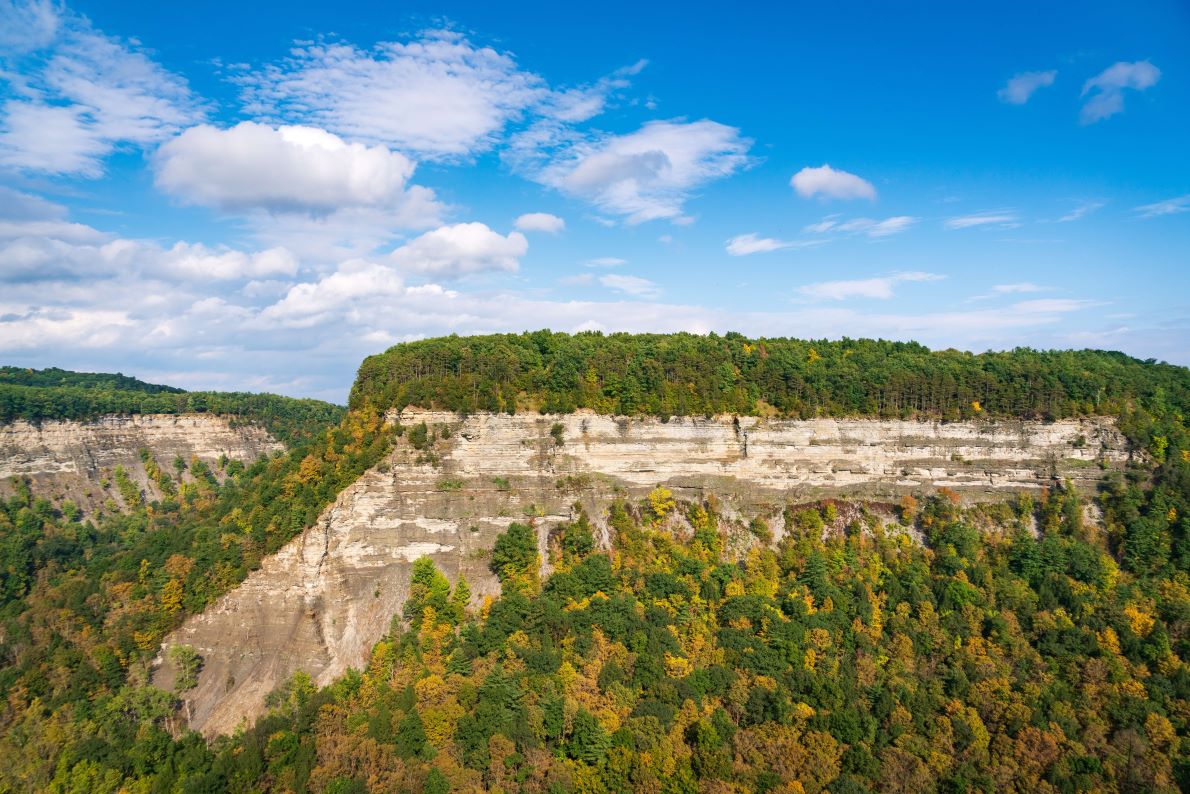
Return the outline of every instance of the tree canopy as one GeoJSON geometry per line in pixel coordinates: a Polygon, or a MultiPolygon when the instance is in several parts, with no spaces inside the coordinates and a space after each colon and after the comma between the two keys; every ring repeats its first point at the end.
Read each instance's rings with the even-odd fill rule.
{"type": "Polygon", "coordinates": [[[567,413],[583,407],[607,414],[673,416],[730,413],[746,415],[772,413],[785,416],[851,415],[956,419],[983,415],[1052,419],[1072,416],[1117,414],[1138,403],[1156,409],[1190,410],[1190,370],[1153,361],[1141,361],[1119,353],[1093,350],[1041,351],[1029,349],[975,354],[953,350],[932,351],[920,344],[867,339],[815,340],[748,338],[741,335],[556,333],[541,330],[533,333],[438,338],[400,344],[363,361],[351,394],[351,406],[371,404],[384,408],[412,405],[465,412],[534,410],[567,413]]]}
{"type": "Polygon", "coordinates": [[[76,373],[58,369],[34,370],[6,367],[0,370],[0,425],[21,419],[36,423],[49,420],[68,420],[85,421],[108,415],[207,413],[231,417],[234,421],[261,425],[278,439],[290,444],[339,422],[345,413],[345,408],[318,400],[293,398],[265,393],[221,392],[188,392],[179,388],[149,384],[119,374],[76,373]]]}

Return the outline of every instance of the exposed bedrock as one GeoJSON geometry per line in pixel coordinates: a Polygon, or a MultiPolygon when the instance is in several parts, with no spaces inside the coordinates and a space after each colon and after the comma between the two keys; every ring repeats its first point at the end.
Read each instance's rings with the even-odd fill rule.
{"type": "MultiPolygon", "coordinates": [[[[769,516],[778,535],[782,507],[829,496],[884,501],[948,486],[970,501],[1000,499],[1066,479],[1089,491],[1109,469],[1123,466],[1128,454],[1125,441],[1108,419],[1053,422],[996,421],[961,423],[866,420],[671,419],[624,419],[580,413],[562,416],[456,415],[408,410],[398,418],[408,427],[425,422],[436,440],[428,449],[413,449],[407,432],[389,456],[345,490],[317,522],[201,615],[193,616],[163,644],[192,644],[204,660],[197,687],[185,694],[189,724],[207,734],[226,733],[263,712],[265,695],[300,669],[324,685],[364,661],[405,601],[412,561],[426,554],[453,580],[464,573],[476,600],[499,591],[487,563],[494,540],[511,522],[533,520],[544,560],[549,529],[571,517],[574,503],[582,503],[601,531],[608,504],[622,495],[635,500],[662,483],[687,500],[714,493],[729,516],[769,516]]],[[[172,685],[170,664],[162,662],[155,677],[160,686],[172,685]]]]}
{"type": "Polygon", "coordinates": [[[177,456],[188,462],[193,456],[213,466],[221,456],[249,463],[284,447],[261,428],[248,425],[233,426],[227,417],[207,414],[110,416],[87,422],[49,421],[34,424],[21,420],[0,426],[0,496],[12,495],[12,476],[28,477],[37,496],[70,498],[87,512],[100,507],[107,498],[122,500],[116,487],[102,488],[103,480],[109,480],[117,466],[121,466],[150,500],[161,496],[155,483],[150,482],[140,458],[140,449],[148,449],[159,464],[173,474],[172,463],[177,456]]]}

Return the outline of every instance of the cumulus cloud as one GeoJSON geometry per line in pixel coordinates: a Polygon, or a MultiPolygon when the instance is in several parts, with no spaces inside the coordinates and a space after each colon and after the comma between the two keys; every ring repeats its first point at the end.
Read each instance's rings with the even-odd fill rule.
{"type": "Polygon", "coordinates": [[[1099,74],[1087,80],[1083,87],[1081,94],[1085,101],[1079,118],[1083,124],[1094,123],[1124,111],[1124,90],[1143,91],[1155,85],[1161,76],[1160,70],[1148,61],[1127,62],[1121,61],[1109,67],[1099,74]]]}
{"type": "Polygon", "coordinates": [[[634,296],[650,298],[660,296],[661,289],[655,282],[636,276],[621,274],[610,274],[599,277],[599,283],[608,289],[634,296]]]}
{"type": "Polygon", "coordinates": [[[316,324],[360,301],[376,301],[402,294],[404,290],[403,280],[392,267],[359,259],[346,262],[333,272],[317,281],[294,285],[281,300],[261,311],[261,320],[266,323],[276,323],[292,327],[308,327],[316,324]]]}
{"type": "Polygon", "coordinates": [[[190,244],[179,242],[160,255],[160,268],[167,273],[188,279],[209,280],[256,279],[272,276],[295,276],[298,269],[298,262],[290,252],[283,248],[274,248],[251,253],[224,248],[212,250],[201,244],[190,244]]]}
{"type": "Polygon", "coordinates": [[[0,282],[45,282],[68,278],[83,284],[98,279],[111,279],[123,275],[177,282],[205,282],[242,280],[279,276],[291,277],[297,274],[298,262],[290,251],[278,247],[251,253],[223,246],[212,248],[199,243],[178,242],[166,249],[152,241],[117,238],[84,225],[57,221],[0,222],[0,282]]]}
{"type": "Polygon", "coordinates": [[[1031,71],[1020,73],[1012,77],[998,92],[998,97],[1002,102],[1019,105],[1025,104],[1038,89],[1050,86],[1055,82],[1057,70],[1047,70],[1045,71],[1031,71]]]}
{"type": "Polygon", "coordinates": [[[1159,217],[1190,212],[1190,194],[1136,207],[1135,211],[1143,218],[1159,217]]]}
{"type": "Polygon", "coordinates": [[[904,272],[888,276],[865,279],[826,281],[799,287],[797,291],[808,298],[828,300],[843,300],[851,298],[888,299],[893,298],[895,285],[905,282],[925,282],[941,280],[945,276],[924,272],[904,272]]]}
{"type": "Polygon", "coordinates": [[[540,232],[552,234],[557,234],[565,229],[565,220],[552,214],[539,212],[523,214],[516,219],[514,225],[517,230],[529,232],[540,232]]]}
{"type": "Polygon", "coordinates": [[[1007,210],[998,210],[996,211],[988,211],[950,218],[945,221],[945,227],[952,230],[993,225],[1001,227],[1010,227],[1019,225],[1019,218],[1015,211],[1007,210]]]}
{"type": "Polygon", "coordinates": [[[714,180],[728,176],[745,167],[751,141],[741,136],[739,130],[710,120],[692,121],[656,121],[647,123],[638,131],[624,135],[610,135],[574,143],[549,164],[529,174],[534,178],[567,194],[590,201],[606,213],[624,218],[627,223],[636,224],[657,219],[685,220],[684,204],[698,188],[714,180]]]}
{"type": "Polygon", "coordinates": [[[482,223],[472,222],[444,226],[424,234],[390,253],[390,261],[402,271],[438,277],[450,278],[490,271],[516,272],[519,267],[519,259],[527,253],[528,243],[523,234],[513,231],[504,237],[482,223]]]}
{"type": "Polygon", "coordinates": [[[876,190],[870,182],[854,174],[832,168],[828,163],[818,167],[805,167],[792,176],[790,184],[799,195],[805,198],[818,197],[848,200],[853,199],[876,200],[876,190]]]}
{"type": "Polygon", "coordinates": [[[63,10],[60,6],[37,3],[8,5],[15,12],[7,18],[0,44],[13,54],[10,66],[19,77],[15,90],[0,110],[0,164],[21,170],[95,178],[102,174],[104,158],[120,147],[150,147],[202,118],[204,112],[183,79],[165,70],[136,45],[95,31],[86,19],[63,10]]]}
{"type": "Polygon", "coordinates": [[[414,170],[414,163],[401,154],[382,147],[347,142],[331,133],[311,127],[285,126],[278,128],[252,122],[243,122],[226,130],[207,125],[194,126],[161,147],[155,159],[156,186],[186,202],[237,211],[258,209],[276,213],[297,211],[323,213],[350,207],[394,207],[407,200],[406,184],[414,170]]]}

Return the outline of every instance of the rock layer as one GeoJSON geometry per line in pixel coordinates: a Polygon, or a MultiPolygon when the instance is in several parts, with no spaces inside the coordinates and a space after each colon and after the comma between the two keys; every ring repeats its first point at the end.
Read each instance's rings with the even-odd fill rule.
{"type": "MultiPolygon", "coordinates": [[[[300,669],[323,685],[366,661],[371,646],[384,635],[406,599],[412,561],[428,554],[452,581],[465,574],[476,600],[499,589],[487,562],[495,538],[514,520],[533,522],[544,560],[549,529],[570,518],[573,504],[580,502],[602,531],[607,505],[615,498],[637,499],[660,483],[687,499],[715,493],[727,514],[747,519],[765,514],[779,536],[783,505],[830,497],[893,501],[902,494],[951,487],[969,500],[998,499],[1064,479],[1085,490],[1127,459],[1126,443],[1109,420],[949,423],[866,420],[768,420],[748,418],[633,420],[579,413],[565,416],[477,415],[463,419],[451,414],[409,411],[398,418],[407,427],[425,422],[434,442],[414,450],[407,434],[384,461],[343,492],[317,522],[201,615],[192,617],[163,644],[192,644],[204,660],[198,686],[184,696],[191,726],[208,734],[226,733],[262,713],[266,694],[300,669]]],[[[160,663],[155,681],[166,688],[173,684],[169,663],[160,663]]]]}
{"type": "Polygon", "coordinates": [[[150,499],[159,496],[156,485],[149,481],[140,458],[140,449],[146,449],[172,474],[172,461],[179,456],[187,462],[193,457],[214,465],[222,455],[248,463],[284,447],[263,430],[250,425],[233,426],[229,418],[206,414],[108,416],[90,422],[50,421],[34,424],[20,420],[0,427],[0,497],[13,493],[12,476],[28,478],[36,495],[71,499],[86,511],[97,509],[107,498],[121,500],[116,488],[103,489],[102,482],[110,477],[117,466],[122,466],[150,499]]]}

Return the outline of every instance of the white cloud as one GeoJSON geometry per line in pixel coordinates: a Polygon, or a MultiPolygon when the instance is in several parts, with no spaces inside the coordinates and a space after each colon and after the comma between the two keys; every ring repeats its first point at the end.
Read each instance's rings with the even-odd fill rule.
{"type": "Polygon", "coordinates": [[[0,112],[0,164],[23,170],[97,178],[103,171],[103,158],[121,147],[151,147],[204,115],[185,82],[150,59],[138,45],[113,38],[93,29],[87,20],[55,7],[37,3],[18,7],[16,31],[4,37],[16,54],[6,75],[14,89],[0,112]]]}
{"type": "Polygon", "coordinates": [[[1019,105],[1024,104],[1028,101],[1034,92],[1041,88],[1051,86],[1054,82],[1057,74],[1057,70],[1047,70],[1045,71],[1032,71],[1020,73],[1008,80],[1004,87],[999,90],[998,97],[1002,102],[1019,105]]]}
{"type": "Polygon", "coordinates": [[[585,120],[603,111],[608,99],[644,67],[645,61],[620,69],[588,86],[552,89],[542,77],[519,68],[512,54],[475,44],[457,31],[430,29],[404,42],[380,42],[369,50],[343,42],[321,42],[299,45],[281,62],[242,73],[236,80],[241,86],[245,112],[276,123],[297,122],[330,130],[348,139],[377,143],[428,159],[454,159],[489,150],[503,139],[510,127],[533,117],[563,126],[585,120]]]}
{"type": "Polygon", "coordinates": [[[552,234],[557,234],[565,229],[565,220],[552,214],[539,212],[523,214],[516,219],[514,225],[517,230],[529,232],[540,232],[552,234]]]}
{"type": "Polygon", "coordinates": [[[1057,222],[1072,222],[1078,220],[1091,213],[1096,211],[1104,206],[1106,202],[1102,201],[1090,201],[1083,203],[1064,215],[1058,218],[1057,222]]]}
{"type": "MultiPolygon", "coordinates": [[[[155,159],[156,186],[188,203],[200,204],[232,211],[261,210],[274,213],[299,211],[322,214],[353,207],[394,209],[411,200],[406,185],[416,166],[407,157],[384,147],[345,142],[336,135],[315,128],[295,126],[272,127],[252,122],[244,122],[226,130],[207,125],[194,126],[161,147],[155,159]]],[[[412,200],[434,200],[429,192],[412,200]]]]}
{"type": "Polygon", "coordinates": [[[998,210],[982,212],[963,216],[953,217],[945,221],[945,227],[949,229],[962,229],[974,227],[993,225],[1001,227],[1010,227],[1019,225],[1018,215],[1012,210],[998,210]]]}
{"type": "Polygon", "coordinates": [[[855,199],[875,200],[877,195],[874,186],[866,180],[854,174],[845,171],[833,169],[828,163],[818,167],[805,167],[792,176],[790,184],[804,199],[816,196],[846,200],[855,199]]]}
{"type": "Polygon", "coordinates": [[[868,218],[857,218],[846,221],[839,221],[836,216],[830,216],[822,221],[805,227],[804,231],[808,233],[824,234],[831,233],[843,233],[862,234],[875,238],[885,237],[900,233],[908,229],[916,222],[917,218],[910,216],[894,216],[881,220],[876,220],[868,218]]]}
{"type": "Polygon", "coordinates": [[[4,20],[4,25],[0,26],[0,55],[22,54],[48,46],[57,35],[61,22],[58,4],[49,0],[33,0],[29,2],[21,2],[17,0],[0,0],[0,20],[4,20]]]}
{"type": "Polygon", "coordinates": [[[343,263],[336,271],[315,282],[294,285],[281,300],[261,311],[261,319],[265,324],[274,323],[289,327],[309,327],[325,321],[337,313],[350,310],[358,304],[364,305],[401,295],[405,292],[401,277],[393,268],[359,259],[343,263]]]}
{"type": "Polygon", "coordinates": [[[512,57],[489,48],[473,46],[464,36],[448,31],[430,31],[406,43],[382,42],[369,51],[344,43],[319,43],[294,48],[286,61],[240,77],[246,112],[276,121],[296,119],[356,139],[382,144],[429,157],[463,155],[490,147],[506,124],[526,108],[543,100],[549,90],[542,78],[519,70],[512,57]]]}
{"type": "Polygon", "coordinates": [[[240,280],[277,276],[294,277],[299,269],[297,259],[287,250],[279,247],[255,252],[246,252],[225,247],[211,248],[199,243],[178,242],[167,249],[151,241],[114,238],[89,226],[58,221],[9,222],[0,220],[0,282],[43,282],[66,279],[82,282],[130,276],[172,282],[206,282],[240,280]]]}
{"type": "Polygon", "coordinates": [[[683,205],[698,188],[711,181],[731,175],[745,166],[751,141],[741,137],[738,129],[708,120],[695,121],[651,121],[636,132],[577,142],[562,151],[552,162],[537,170],[530,166],[531,177],[564,193],[588,200],[607,213],[623,217],[630,225],[658,219],[684,220],[683,205]]]}
{"type": "Polygon", "coordinates": [[[1112,65],[1096,76],[1087,80],[1083,87],[1081,94],[1086,100],[1081,111],[1080,119],[1083,124],[1090,124],[1107,118],[1124,110],[1124,90],[1129,89],[1142,91],[1156,84],[1161,76],[1160,70],[1148,61],[1127,62],[1121,61],[1112,65]]]}
{"type": "Polygon", "coordinates": [[[992,286],[993,292],[1000,294],[1009,294],[1030,293],[1042,291],[1046,289],[1031,282],[1017,282],[1019,283],[1004,284],[992,286]]]}
{"type": "Polygon", "coordinates": [[[473,222],[444,226],[424,234],[391,252],[390,261],[403,271],[448,278],[490,271],[516,272],[519,267],[519,259],[528,251],[528,243],[523,234],[515,231],[503,236],[481,223],[473,222]]]}
{"type": "Polygon", "coordinates": [[[272,276],[294,276],[297,272],[297,259],[285,248],[274,248],[253,253],[227,249],[212,250],[201,244],[188,244],[180,241],[162,255],[160,267],[166,272],[186,279],[205,280],[257,279],[272,276]]]}
{"type": "Polygon", "coordinates": [[[569,286],[587,286],[593,284],[595,279],[594,275],[590,273],[582,273],[560,278],[559,283],[569,286]]]}
{"type": "Polygon", "coordinates": [[[755,233],[750,233],[735,236],[728,241],[726,247],[727,253],[733,256],[740,256],[775,251],[791,247],[796,244],[791,241],[780,240],[773,238],[761,238],[755,233]]]}
{"type": "Polygon", "coordinates": [[[941,280],[945,276],[924,272],[905,272],[883,277],[865,279],[829,281],[806,285],[798,288],[798,292],[809,298],[828,300],[842,300],[853,298],[890,299],[894,294],[894,287],[901,282],[925,282],[941,280]]]}
{"type": "Polygon", "coordinates": [[[1143,218],[1150,218],[1190,212],[1190,194],[1180,196],[1134,208],[1143,218]]]}
{"type": "Polygon", "coordinates": [[[616,257],[599,257],[588,260],[584,263],[588,267],[602,268],[613,267],[617,267],[626,264],[627,260],[616,257]]]}
{"type": "Polygon", "coordinates": [[[659,295],[661,291],[659,286],[655,282],[639,277],[621,274],[610,274],[599,277],[599,282],[606,288],[634,296],[651,298],[659,295]]]}

